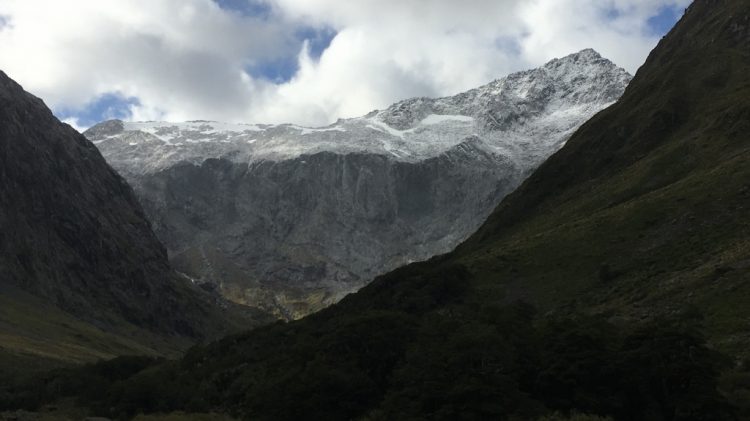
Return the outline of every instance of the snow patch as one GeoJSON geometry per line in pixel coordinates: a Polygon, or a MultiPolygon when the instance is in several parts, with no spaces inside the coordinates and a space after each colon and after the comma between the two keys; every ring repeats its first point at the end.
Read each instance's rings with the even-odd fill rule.
{"type": "Polygon", "coordinates": [[[423,119],[419,124],[425,125],[429,125],[440,124],[446,122],[458,122],[471,123],[475,120],[473,117],[461,115],[445,115],[431,114],[423,119]]]}
{"type": "Polygon", "coordinates": [[[305,135],[313,133],[338,131],[336,132],[344,132],[348,131],[345,128],[339,127],[312,128],[299,126],[294,126],[294,128],[301,131],[301,135],[305,135]]]}
{"type": "Polygon", "coordinates": [[[402,138],[403,139],[405,135],[406,131],[399,130],[394,128],[390,126],[386,123],[373,118],[371,118],[366,126],[378,131],[389,134],[394,137],[402,138]]]}
{"type": "Polygon", "coordinates": [[[180,162],[201,162],[208,158],[224,158],[249,163],[264,160],[278,161],[321,152],[377,154],[391,156],[400,161],[415,162],[439,156],[456,148],[467,154],[487,154],[501,156],[523,168],[530,168],[562,145],[574,130],[597,112],[617,100],[630,80],[630,76],[623,70],[604,59],[579,55],[553,61],[538,69],[517,73],[455,96],[435,99],[421,98],[402,101],[382,111],[376,111],[362,117],[342,120],[328,127],[306,127],[290,124],[277,125],[224,123],[211,121],[190,121],[182,123],[158,122],[124,122],[124,131],[111,138],[92,138],[108,160],[124,164],[130,172],[158,171],[180,162]],[[400,120],[407,128],[400,130],[385,122],[400,120]],[[125,152],[121,146],[129,143],[140,145],[125,152]]]}

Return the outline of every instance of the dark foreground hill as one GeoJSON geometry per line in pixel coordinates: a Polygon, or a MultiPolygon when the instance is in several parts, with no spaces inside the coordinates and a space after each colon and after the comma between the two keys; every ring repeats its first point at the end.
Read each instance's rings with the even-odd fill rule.
{"type": "Polygon", "coordinates": [[[26,92],[6,75],[0,71],[0,375],[5,376],[7,369],[46,361],[53,364],[86,361],[126,354],[159,354],[172,352],[203,339],[211,338],[235,328],[242,319],[237,312],[177,277],[170,268],[164,248],[155,237],[130,187],[106,163],[94,145],[70,127],[58,121],[39,99],[26,92]]]}
{"type": "Polygon", "coordinates": [[[218,411],[253,420],[304,419],[545,419],[712,420],[748,418],[750,326],[750,229],[747,214],[750,196],[750,4],[745,0],[696,0],[679,23],[650,56],[618,104],[598,114],[496,210],[484,226],[453,253],[396,270],[332,307],[298,322],[276,324],[191,350],[183,359],[171,363],[116,361],[82,370],[54,372],[6,395],[7,406],[34,408],[70,395],[93,413],[125,417],[141,412],[218,411]]]}

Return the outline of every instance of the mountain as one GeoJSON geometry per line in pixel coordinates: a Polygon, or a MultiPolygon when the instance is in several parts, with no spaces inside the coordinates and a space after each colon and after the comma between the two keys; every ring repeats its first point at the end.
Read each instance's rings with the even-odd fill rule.
{"type": "Polygon", "coordinates": [[[240,323],[253,324],[219,297],[210,295],[175,274],[170,267],[165,250],[154,234],[131,188],[104,160],[95,146],[72,128],[58,121],[41,100],[26,92],[5,74],[0,72],[0,245],[0,356],[3,361],[38,359],[70,363],[130,354],[160,355],[174,352],[198,341],[216,337],[238,327],[240,323]]]}
{"type": "MultiPolygon", "coordinates": [[[[222,411],[247,419],[588,419],[719,420],[750,416],[748,346],[750,230],[747,220],[750,140],[750,4],[743,0],[697,0],[673,31],[660,42],[618,102],[592,118],[491,214],[486,223],[454,252],[395,270],[325,310],[295,322],[280,323],[194,349],[178,362],[158,364],[125,379],[109,380],[109,393],[96,395],[81,387],[74,393],[97,414],[176,411],[222,411]]],[[[81,373],[60,373],[59,381],[71,381],[81,373]]]]}
{"type": "Polygon", "coordinates": [[[449,251],[479,227],[499,201],[554,151],[558,150],[581,123],[618,99],[632,77],[592,50],[585,50],[532,70],[517,73],[456,96],[436,99],[417,98],[399,102],[386,109],[321,128],[308,128],[291,125],[235,125],[204,121],[175,124],[156,122],[132,123],[113,120],[98,125],[83,133],[101,150],[106,160],[132,184],[157,234],[167,247],[171,261],[180,272],[200,283],[216,284],[224,296],[237,302],[259,306],[287,319],[294,319],[333,303],[377,276],[402,265],[449,251]]]}
{"type": "Polygon", "coordinates": [[[498,206],[479,230],[453,252],[394,270],[326,309],[297,321],[270,325],[191,350],[178,361],[158,363],[113,379],[100,374],[124,362],[50,375],[63,394],[36,382],[26,390],[52,390],[46,398],[27,401],[27,408],[73,396],[92,413],[106,415],[182,411],[197,413],[215,411],[253,420],[336,419],[384,420],[403,419],[655,420],[733,420],[750,418],[750,338],[747,321],[750,317],[750,249],[747,210],[750,203],[750,3],[744,0],[696,0],[673,30],[658,44],[619,101],[584,124],[567,143],[498,206]],[[82,378],[99,381],[96,391],[76,381],[82,378]]]}

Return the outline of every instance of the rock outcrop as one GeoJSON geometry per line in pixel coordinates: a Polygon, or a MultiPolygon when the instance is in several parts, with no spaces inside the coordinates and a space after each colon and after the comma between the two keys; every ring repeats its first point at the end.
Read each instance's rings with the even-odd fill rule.
{"type": "Polygon", "coordinates": [[[307,128],[291,125],[234,125],[203,121],[176,123],[105,121],[84,134],[98,146],[105,157],[134,187],[156,231],[169,250],[171,261],[179,271],[198,282],[216,284],[225,296],[238,302],[260,306],[285,318],[297,318],[329,304],[354,291],[378,275],[407,263],[449,251],[478,228],[498,202],[553,152],[557,151],[584,121],[619,98],[631,76],[592,50],[585,50],[533,70],[518,73],[450,98],[414,98],[359,118],[341,120],[329,127],[307,128]]]}

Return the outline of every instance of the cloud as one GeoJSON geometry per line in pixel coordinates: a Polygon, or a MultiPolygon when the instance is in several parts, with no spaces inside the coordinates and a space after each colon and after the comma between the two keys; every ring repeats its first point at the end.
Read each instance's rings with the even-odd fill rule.
{"type": "Polygon", "coordinates": [[[225,12],[210,0],[76,0],[56,1],[0,0],[0,14],[12,17],[13,29],[0,31],[0,67],[54,107],[76,108],[84,106],[101,95],[115,93],[125,97],[136,97],[152,115],[180,119],[203,115],[210,118],[238,119],[245,116],[255,86],[242,69],[257,61],[272,60],[284,54],[294,54],[297,49],[283,24],[225,12]]]}
{"type": "Polygon", "coordinates": [[[12,27],[11,19],[10,16],[4,15],[0,15],[0,31],[8,27],[12,27]]]}
{"type": "Polygon", "coordinates": [[[341,2],[337,0],[273,0],[275,10],[288,20],[313,25],[329,25],[339,32],[318,60],[312,60],[303,50],[299,58],[301,64],[298,73],[288,82],[269,90],[263,100],[253,104],[252,115],[262,121],[280,122],[292,119],[307,124],[330,122],[337,117],[349,117],[363,114],[375,108],[383,108],[398,99],[414,96],[437,96],[454,94],[474,87],[511,72],[540,65],[549,60],[591,47],[634,73],[661,36],[648,29],[648,20],[666,7],[685,7],[688,0],[499,0],[447,1],[419,0],[386,2],[371,0],[341,2]]]}
{"type": "Polygon", "coordinates": [[[340,118],[356,116],[410,96],[439,96],[457,93],[517,70],[537,66],[551,59],[591,47],[634,73],[661,36],[650,27],[650,19],[669,8],[684,8],[690,0],[359,0],[220,0],[65,0],[0,0],[0,16],[12,25],[0,24],[0,67],[52,106],[61,115],[88,121],[97,117],[101,97],[129,98],[123,104],[130,119],[194,119],[323,125],[340,118]]]}
{"type": "Polygon", "coordinates": [[[89,126],[81,125],[79,123],[79,119],[74,117],[71,117],[61,120],[64,123],[68,124],[80,133],[84,132],[88,127],[89,126]]]}
{"type": "Polygon", "coordinates": [[[642,64],[650,51],[655,46],[662,34],[655,33],[649,26],[649,18],[660,14],[664,8],[683,8],[690,4],[690,0],[556,0],[540,1],[529,1],[523,8],[520,17],[531,29],[522,41],[523,56],[530,62],[539,62],[551,56],[563,55],[584,45],[595,49],[632,73],[642,64]]]}

